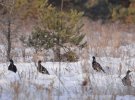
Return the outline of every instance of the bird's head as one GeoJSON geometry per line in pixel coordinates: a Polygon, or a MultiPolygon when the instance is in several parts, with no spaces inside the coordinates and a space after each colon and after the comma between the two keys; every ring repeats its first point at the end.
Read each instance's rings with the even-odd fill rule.
{"type": "Polygon", "coordinates": [[[11,62],[9,63],[14,63],[12,59],[8,60],[11,62]]]}
{"type": "Polygon", "coordinates": [[[128,74],[132,71],[128,70],[127,73],[128,74]]]}
{"type": "Polygon", "coordinates": [[[41,64],[42,61],[40,60],[39,59],[38,64],[41,64]]]}
{"type": "Polygon", "coordinates": [[[95,60],[95,56],[91,57],[94,59],[92,60],[95,60]]]}

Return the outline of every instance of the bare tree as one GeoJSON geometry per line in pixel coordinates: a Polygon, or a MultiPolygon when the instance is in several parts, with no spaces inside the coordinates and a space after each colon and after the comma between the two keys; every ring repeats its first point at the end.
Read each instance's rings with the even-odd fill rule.
{"type": "Polygon", "coordinates": [[[0,6],[1,5],[3,10],[1,11],[4,12],[0,14],[2,15],[0,18],[0,23],[2,27],[1,28],[2,32],[5,37],[6,41],[4,45],[5,45],[7,49],[6,48],[7,56],[7,60],[11,59],[11,55],[12,41],[13,37],[16,37],[14,33],[16,33],[19,27],[19,25],[17,25],[17,24],[16,20],[17,22],[16,16],[17,18],[17,14],[15,6],[16,0],[7,0],[0,2],[0,6]]]}

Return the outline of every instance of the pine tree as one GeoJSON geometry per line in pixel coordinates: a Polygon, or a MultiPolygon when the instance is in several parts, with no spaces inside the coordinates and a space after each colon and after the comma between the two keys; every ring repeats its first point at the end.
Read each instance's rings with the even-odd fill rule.
{"type": "Polygon", "coordinates": [[[55,60],[61,61],[60,53],[60,49],[63,48],[67,48],[67,50],[70,50],[70,46],[68,45],[80,46],[86,44],[86,42],[84,43],[82,43],[82,41],[85,35],[80,32],[80,28],[81,29],[83,25],[79,23],[83,14],[82,12],[78,12],[77,10],[71,10],[67,12],[57,10],[56,8],[51,5],[50,6],[47,2],[43,5],[41,6],[39,18],[39,24],[33,31],[30,37],[29,38],[29,45],[34,47],[36,50],[40,50],[42,48],[46,49],[50,49],[50,48],[54,50],[55,56],[55,60]]]}
{"type": "Polygon", "coordinates": [[[0,17],[0,24],[4,27],[1,27],[2,32],[5,36],[6,41],[5,43],[6,49],[7,47],[6,53],[7,51],[7,61],[13,57],[11,57],[11,53],[12,43],[13,39],[16,39],[14,38],[15,32],[16,34],[18,30],[20,25],[17,23],[17,19],[15,19],[19,17],[19,6],[15,6],[17,5],[17,0],[3,0],[5,1],[1,1],[0,4],[1,5],[3,9],[2,11],[3,11],[1,16],[0,17]]]}

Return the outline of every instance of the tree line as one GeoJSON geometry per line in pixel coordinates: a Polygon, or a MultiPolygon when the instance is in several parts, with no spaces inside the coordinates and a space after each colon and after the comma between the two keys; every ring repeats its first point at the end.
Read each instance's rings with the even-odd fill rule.
{"type": "MultiPolygon", "coordinates": [[[[84,12],[84,16],[86,16],[93,20],[99,20],[99,19],[103,21],[110,21],[112,22],[117,21],[121,21],[122,23],[131,24],[129,23],[134,23],[135,21],[135,1],[133,0],[64,0],[64,4],[65,10],[69,9],[70,8],[76,9],[80,11],[83,11],[84,12]]],[[[60,2],[63,0],[49,0],[50,3],[54,5],[58,8],[60,7],[60,2]]]]}
{"type": "Polygon", "coordinates": [[[37,52],[44,49],[46,50],[51,49],[54,51],[55,59],[59,61],[63,58],[61,58],[60,48],[64,49],[67,54],[64,54],[70,58],[77,58],[77,57],[72,56],[76,54],[71,51],[71,47],[75,47],[82,48],[86,46],[87,42],[83,40],[86,34],[81,32],[81,28],[83,27],[83,22],[82,24],[81,19],[84,15],[85,16],[89,17],[89,19],[94,20],[99,20],[99,19],[105,22],[112,21],[112,22],[116,21],[120,21],[123,23],[134,23],[135,19],[135,1],[133,0],[1,0],[0,3],[0,25],[1,31],[5,37],[6,41],[5,46],[6,44],[7,50],[7,59],[8,61],[11,57],[10,53],[11,55],[12,42],[19,37],[17,33],[23,22],[30,21],[34,21],[33,29],[30,35],[28,36],[22,35],[20,39],[22,43],[28,45],[26,46],[34,47],[36,51],[37,52]]]}
{"type": "Polygon", "coordinates": [[[36,51],[36,52],[40,52],[40,50],[45,50],[52,49],[54,52],[55,60],[57,61],[61,61],[61,49],[64,49],[69,59],[71,59],[70,58],[74,60],[76,57],[75,53],[71,50],[71,46],[76,46],[80,48],[86,45],[86,42],[82,42],[82,41],[85,36],[85,34],[80,31],[83,26],[82,22],[81,24],[81,19],[83,15],[83,12],[78,11],[74,9],[70,9],[69,11],[64,11],[63,8],[63,3],[65,2],[61,2],[61,8],[60,10],[51,4],[46,0],[4,0],[6,1],[1,1],[2,11],[1,23],[3,27],[1,27],[3,31],[2,32],[5,36],[6,37],[7,55],[7,60],[11,59],[12,58],[10,54],[11,54],[12,42],[18,36],[13,36],[17,31],[19,28],[19,24],[21,25],[22,22],[28,20],[34,20],[36,24],[35,24],[31,33],[28,37],[24,35],[21,36],[20,40],[25,44],[30,47],[34,47],[36,51]]]}

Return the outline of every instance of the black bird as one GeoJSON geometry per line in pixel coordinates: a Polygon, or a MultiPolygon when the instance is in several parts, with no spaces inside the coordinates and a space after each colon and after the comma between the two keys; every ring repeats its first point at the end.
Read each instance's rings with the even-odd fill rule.
{"type": "Polygon", "coordinates": [[[41,59],[40,61],[39,59],[38,64],[37,70],[41,73],[44,74],[48,74],[49,76],[49,73],[46,68],[41,65],[41,59]]]}
{"type": "Polygon", "coordinates": [[[122,82],[124,86],[131,86],[131,82],[129,74],[129,73],[132,71],[128,70],[125,77],[122,79],[122,82]]]}
{"type": "Polygon", "coordinates": [[[96,58],[93,56],[92,66],[94,70],[99,71],[100,73],[101,69],[105,74],[105,71],[104,70],[98,62],[96,62],[96,58]]]}
{"type": "Polygon", "coordinates": [[[15,65],[14,64],[13,60],[11,58],[10,60],[10,64],[8,68],[8,70],[12,71],[16,73],[17,71],[17,69],[15,65]]]}

